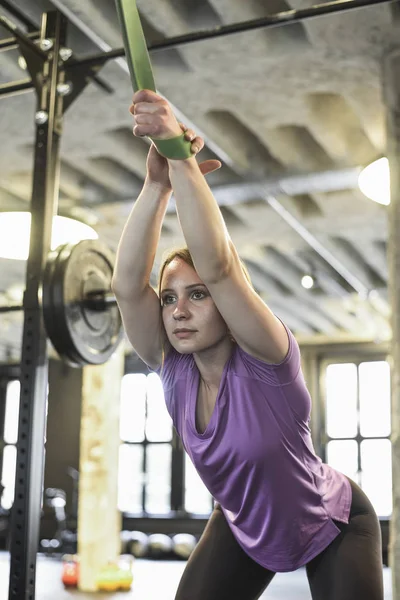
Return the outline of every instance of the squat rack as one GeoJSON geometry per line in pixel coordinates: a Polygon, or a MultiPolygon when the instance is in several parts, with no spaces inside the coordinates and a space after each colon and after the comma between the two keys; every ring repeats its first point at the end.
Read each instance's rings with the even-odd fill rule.
{"type": "MultiPolygon", "coordinates": [[[[9,583],[9,600],[35,600],[36,558],[38,547],[43,482],[48,370],[47,338],[43,321],[41,294],[45,264],[49,254],[53,215],[57,214],[59,183],[60,156],[59,152],[64,113],[85,88],[90,79],[109,93],[112,89],[96,75],[108,60],[123,56],[126,52],[123,48],[97,54],[78,60],[66,45],[68,21],[60,11],[44,12],[40,29],[16,7],[6,0],[0,0],[0,5],[28,29],[24,32],[5,17],[0,17],[0,24],[12,34],[11,38],[0,40],[0,52],[17,47],[25,59],[30,79],[0,85],[0,96],[11,96],[35,89],[37,98],[35,118],[34,176],[30,209],[32,216],[29,254],[26,271],[26,287],[23,300],[24,320],[21,360],[21,387],[14,504],[12,509],[10,578],[9,583]]],[[[254,20],[167,39],[149,46],[150,52],[252,30],[287,25],[314,17],[390,2],[394,0],[341,0],[299,10],[292,10],[254,20]]]]}

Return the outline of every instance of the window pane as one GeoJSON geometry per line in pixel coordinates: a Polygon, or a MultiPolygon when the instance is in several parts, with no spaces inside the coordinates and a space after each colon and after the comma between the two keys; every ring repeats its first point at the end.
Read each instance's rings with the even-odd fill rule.
{"type": "Polygon", "coordinates": [[[359,365],[360,405],[360,432],[363,437],[372,437],[389,436],[391,431],[391,417],[390,413],[391,409],[390,388],[390,368],[388,363],[384,361],[377,361],[373,362],[365,362],[359,365]]]}
{"type": "Polygon", "coordinates": [[[146,436],[148,440],[153,442],[164,441],[170,441],[172,438],[172,421],[167,410],[161,381],[158,375],[154,373],[147,376],[147,409],[146,432],[146,436]]]}
{"type": "Polygon", "coordinates": [[[187,454],[185,454],[185,509],[189,512],[195,514],[210,514],[212,507],[212,497],[197,472],[192,462],[187,454]]]}
{"type": "Polygon", "coordinates": [[[328,443],[327,450],[327,463],[331,466],[352,479],[357,483],[359,482],[358,471],[358,446],[356,441],[350,440],[344,440],[342,441],[332,441],[328,443]]]}
{"type": "Polygon", "coordinates": [[[165,514],[170,512],[171,478],[171,464],[172,448],[170,444],[152,444],[147,447],[147,465],[146,488],[146,511],[150,513],[159,514],[165,514]]]}
{"type": "Polygon", "coordinates": [[[332,364],[327,367],[326,374],[326,430],[328,435],[333,438],[355,437],[357,434],[357,369],[356,364],[332,364]]]}
{"type": "Polygon", "coordinates": [[[391,444],[390,440],[366,440],[361,443],[361,449],[362,487],[369,498],[379,516],[390,516],[392,512],[392,471],[391,444]]]}
{"type": "Polygon", "coordinates": [[[7,384],[6,399],[6,404],[4,428],[4,442],[7,444],[17,444],[18,432],[19,404],[20,400],[20,383],[17,379],[7,384]]]}
{"type": "Polygon", "coordinates": [[[119,458],[118,497],[118,508],[123,512],[130,512],[135,513],[142,512],[143,463],[143,447],[140,445],[133,445],[124,444],[120,445],[119,458]]]}
{"type": "Polygon", "coordinates": [[[121,385],[120,418],[120,434],[121,440],[129,442],[140,442],[144,440],[145,413],[146,401],[146,375],[142,374],[128,374],[123,377],[121,385]]]}
{"type": "Polygon", "coordinates": [[[1,482],[5,489],[4,489],[1,500],[1,504],[3,508],[8,509],[12,506],[14,498],[15,481],[16,463],[16,456],[17,454],[15,446],[5,446],[3,453],[2,475],[1,482]]]}

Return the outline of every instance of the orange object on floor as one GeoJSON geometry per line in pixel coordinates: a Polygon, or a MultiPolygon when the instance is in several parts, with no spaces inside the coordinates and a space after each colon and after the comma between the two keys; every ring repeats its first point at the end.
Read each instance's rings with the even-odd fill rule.
{"type": "Polygon", "coordinates": [[[68,555],[63,557],[62,578],[62,582],[65,587],[77,587],[79,578],[79,562],[77,557],[68,555]]]}

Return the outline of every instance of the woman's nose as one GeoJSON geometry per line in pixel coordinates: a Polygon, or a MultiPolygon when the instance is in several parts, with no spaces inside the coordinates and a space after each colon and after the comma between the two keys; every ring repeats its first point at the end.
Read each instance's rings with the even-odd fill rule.
{"type": "Polygon", "coordinates": [[[173,315],[175,319],[179,319],[184,318],[188,316],[188,309],[186,301],[183,299],[177,301],[173,314],[173,315]]]}

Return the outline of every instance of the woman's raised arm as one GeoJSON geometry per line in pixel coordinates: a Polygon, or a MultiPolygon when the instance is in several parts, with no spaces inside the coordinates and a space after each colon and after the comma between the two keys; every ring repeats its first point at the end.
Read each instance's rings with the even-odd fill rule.
{"type": "MultiPolygon", "coordinates": [[[[190,251],[198,274],[208,288],[217,307],[237,342],[245,351],[267,362],[278,363],[284,359],[288,351],[289,341],[286,329],[251,286],[245,275],[237,252],[227,230],[219,207],[194,157],[184,160],[168,160],[170,179],[174,194],[178,216],[187,245],[190,251]]],[[[153,92],[145,90],[134,95],[136,127],[134,131],[136,135],[147,135],[155,138],[166,139],[179,135],[179,126],[167,102],[153,92]]]]}

